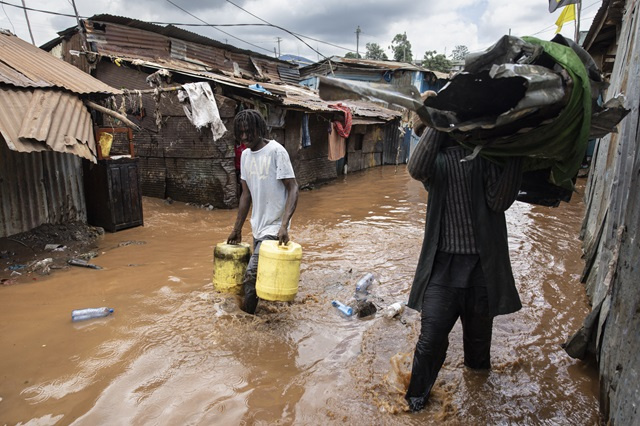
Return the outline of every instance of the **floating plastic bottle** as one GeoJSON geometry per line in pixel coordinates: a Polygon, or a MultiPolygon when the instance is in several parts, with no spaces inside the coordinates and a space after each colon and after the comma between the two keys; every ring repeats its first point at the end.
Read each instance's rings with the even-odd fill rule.
{"type": "Polygon", "coordinates": [[[98,308],[90,308],[74,310],[72,312],[72,321],[80,321],[95,318],[104,317],[109,315],[114,312],[114,309],[106,307],[102,307],[98,308]]]}
{"type": "Polygon", "coordinates": [[[370,285],[371,285],[374,279],[374,275],[372,273],[368,273],[365,275],[357,282],[356,287],[356,292],[359,293],[365,293],[370,285]]]}
{"type": "Polygon", "coordinates": [[[384,316],[389,319],[390,319],[403,312],[404,311],[405,303],[401,302],[396,302],[387,307],[384,312],[384,316]]]}
{"type": "Polygon", "coordinates": [[[353,308],[342,303],[336,300],[335,300],[331,302],[332,306],[336,307],[338,310],[347,316],[351,316],[353,313],[353,308]]]}
{"type": "Polygon", "coordinates": [[[89,268],[94,269],[102,269],[102,267],[88,262],[86,260],[80,259],[69,259],[67,263],[73,266],[77,266],[89,268]]]}

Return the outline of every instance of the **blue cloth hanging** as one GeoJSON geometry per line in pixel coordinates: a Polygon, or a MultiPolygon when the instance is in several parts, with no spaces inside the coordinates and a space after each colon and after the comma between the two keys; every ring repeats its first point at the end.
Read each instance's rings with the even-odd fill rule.
{"type": "Polygon", "coordinates": [[[311,140],[309,130],[309,118],[308,114],[304,114],[303,116],[302,123],[302,146],[303,148],[307,148],[311,146],[311,140]]]}

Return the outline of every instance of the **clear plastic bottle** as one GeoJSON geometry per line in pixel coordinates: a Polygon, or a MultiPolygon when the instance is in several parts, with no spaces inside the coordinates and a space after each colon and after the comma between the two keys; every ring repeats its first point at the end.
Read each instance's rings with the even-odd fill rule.
{"type": "Polygon", "coordinates": [[[390,319],[403,312],[404,311],[405,303],[403,302],[397,302],[390,305],[386,308],[384,312],[384,316],[389,319],[390,319]]]}
{"type": "Polygon", "coordinates": [[[356,287],[356,293],[365,293],[370,285],[371,285],[374,279],[374,275],[372,273],[368,273],[365,275],[357,282],[356,287]]]}
{"type": "Polygon", "coordinates": [[[114,312],[114,309],[106,307],[102,307],[98,308],[90,308],[74,310],[72,312],[72,321],[80,321],[95,318],[104,317],[109,315],[114,312]]]}
{"type": "Polygon", "coordinates": [[[344,304],[343,303],[336,300],[335,300],[331,302],[332,306],[336,307],[338,310],[347,316],[351,316],[353,313],[353,308],[344,304]]]}

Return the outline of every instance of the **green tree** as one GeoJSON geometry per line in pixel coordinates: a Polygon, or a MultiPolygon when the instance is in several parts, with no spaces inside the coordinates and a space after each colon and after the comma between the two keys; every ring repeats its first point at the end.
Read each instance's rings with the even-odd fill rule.
{"type": "Polygon", "coordinates": [[[446,58],[445,54],[438,54],[437,51],[426,51],[422,62],[422,66],[430,70],[435,71],[445,72],[445,73],[450,71],[452,66],[452,62],[446,58]]]}
{"type": "Polygon", "coordinates": [[[349,52],[344,55],[345,58],[356,59],[361,59],[362,57],[361,55],[354,52],[349,52]]]}
{"type": "Polygon", "coordinates": [[[366,51],[365,58],[373,60],[388,60],[388,57],[379,44],[375,43],[366,43],[366,51]]]}
{"type": "Polygon", "coordinates": [[[465,58],[469,53],[469,49],[464,45],[456,45],[451,54],[451,58],[454,60],[464,60],[465,58]]]}
{"type": "Polygon", "coordinates": [[[393,52],[393,56],[395,61],[401,62],[412,63],[413,59],[411,48],[411,43],[408,41],[406,33],[401,34],[397,34],[392,40],[390,48],[393,52]]]}

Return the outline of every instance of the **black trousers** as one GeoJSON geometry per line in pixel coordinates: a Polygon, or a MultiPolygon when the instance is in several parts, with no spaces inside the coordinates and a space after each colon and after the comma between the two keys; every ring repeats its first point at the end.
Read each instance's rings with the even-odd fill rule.
{"type": "Polygon", "coordinates": [[[267,240],[277,240],[278,236],[272,236],[268,235],[259,240],[254,238],[253,245],[253,252],[248,263],[243,282],[244,297],[242,310],[253,315],[257,308],[259,298],[258,297],[256,291],[256,284],[259,256],[259,252],[262,241],[267,240]]]}
{"type": "Polygon", "coordinates": [[[421,331],[414,354],[410,384],[405,397],[413,411],[421,410],[426,403],[431,390],[445,359],[449,342],[448,336],[458,318],[461,319],[463,330],[464,362],[466,366],[475,369],[490,369],[490,351],[493,319],[488,312],[488,299],[486,287],[479,286],[466,288],[459,288],[429,284],[424,294],[421,316],[421,331]]]}

